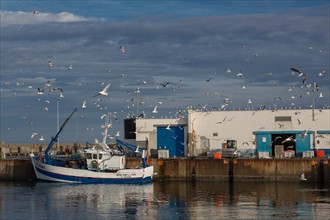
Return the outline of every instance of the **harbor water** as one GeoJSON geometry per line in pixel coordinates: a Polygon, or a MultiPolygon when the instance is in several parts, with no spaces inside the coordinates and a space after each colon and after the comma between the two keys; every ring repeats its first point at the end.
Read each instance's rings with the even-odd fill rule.
{"type": "Polygon", "coordinates": [[[140,185],[93,185],[65,184],[41,182],[4,182],[0,183],[0,220],[15,219],[146,219],[260,219],[330,219],[330,187],[316,185],[307,181],[287,182],[236,182],[232,183],[224,182],[194,182],[172,181],[156,182],[140,185]]]}

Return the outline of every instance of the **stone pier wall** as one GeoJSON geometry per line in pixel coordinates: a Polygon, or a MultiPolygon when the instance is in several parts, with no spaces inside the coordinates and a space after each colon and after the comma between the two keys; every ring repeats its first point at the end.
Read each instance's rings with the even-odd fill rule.
{"type": "MultiPolygon", "coordinates": [[[[159,181],[166,180],[191,180],[204,181],[208,180],[225,181],[299,181],[299,177],[303,172],[309,182],[317,182],[330,185],[330,159],[326,158],[304,159],[195,159],[159,159],[151,158],[149,163],[154,166],[154,170],[157,174],[154,179],[159,181]]],[[[0,180],[35,180],[35,174],[30,160],[0,160],[0,180]]],[[[127,158],[127,167],[133,167],[141,165],[141,160],[137,158],[127,158]]]]}

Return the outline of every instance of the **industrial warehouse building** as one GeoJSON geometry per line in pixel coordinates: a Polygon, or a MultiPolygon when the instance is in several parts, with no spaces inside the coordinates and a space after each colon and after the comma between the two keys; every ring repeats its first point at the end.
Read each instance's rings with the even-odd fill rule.
{"type": "Polygon", "coordinates": [[[157,151],[159,157],[192,157],[210,154],[210,152],[224,152],[229,149],[233,149],[236,155],[242,157],[271,157],[275,158],[294,157],[330,156],[330,109],[293,109],[261,110],[201,111],[189,109],[187,119],[180,118],[176,119],[128,119],[125,122],[125,141],[141,146],[145,146],[148,139],[148,148],[152,151],[157,151]]]}

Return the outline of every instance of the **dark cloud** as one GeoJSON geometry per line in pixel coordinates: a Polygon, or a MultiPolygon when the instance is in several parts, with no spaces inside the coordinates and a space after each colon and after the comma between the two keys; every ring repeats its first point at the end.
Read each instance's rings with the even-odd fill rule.
{"type": "MultiPolygon", "coordinates": [[[[13,132],[17,128],[25,138],[31,136],[20,127],[21,120],[20,115],[26,113],[35,121],[35,125],[29,125],[28,130],[40,128],[48,115],[51,125],[56,117],[56,103],[60,102],[62,118],[69,114],[75,106],[79,108],[79,115],[84,115],[77,120],[87,141],[101,133],[99,116],[106,112],[115,112],[119,120],[114,122],[116,129],[121,127],[125,118],[136,114],[137,98],[140,112],[144,112],[150,117],[175,117],[176,109],[184,109],[188,106],[198,107],[207,104],[211,108],[221,106],[221,100],[228,96],[232,101],[228,108],[245,108],[248,98],[253,100],[252,107],[258,108],[260,105],[309,108],[315,95],[318,107],[329,106],[329,11],[324,7],[301,9],[279,14],[273,13],[229,15],[188,16],[165,20],[166,16],[154,16],[150,14],[140,19],[126,20],[89,19],[71,14],[47,14],[48,19],[42,22],[33,20],[22,22],[22,13],[19,20],[13,18],[7,23],[1,26],[1,101],[1,121],[2,140],[9,141],[15,140],[13,132]],[[58,101],[58,92],[41,96],[36,95],[37,87],[43,87],[48,80],[55,86],[63,89],[64,98],[58,101]],[[93,97],[106,83],[111,83],[108,96],[98,100],[93,97]],[[290,67],[299,68],[307,74],[306,83],[302,84],[302,78],[292,74],[290,67]],[[159,115],[151,115],[152,106],[159,101],[163,103],[159,108],[159,115]],[[314,94],[310,85],[317,81],[320,90],[314,94]],[[87,100],[89,108],[81,109],[82,100],[87,100]],[[49,112],[44,111],[45,100],[49,100],[49,112]],[[167,88],[159,87],[159,83],[170,81],[167,88]],[[94,132],[86,132],[85,128],[95,127],[94,132]],[[138,87],[141,92],[139,98],[134,92],[138,87]],[[274,102],[274,97],[282,97],[281,101],[274,102]],[[119,46],[125,47],[125,53],[120,52],[119,46]],[[18,109],[15,114],[8,109],[18,109]],[[244,77],[237,77],[238,72],[242,73],[244,77]],[[48,66],[49,61],[53,62],[53,67],[48,66]],[[33,111],[29,110],[28,105],[33,106],[33,111]],[[231,73],[226,72],[227,68],[231,68],[231,73]],[[320,91],[324,97],[319,99],[320,91]],[[212,75],[211,81],[205,81],[212,75]],[[320,76],[320,71],[326,71],[320,76]],[[292,92],[287,90],[293,87],[292,92]]],[[[49,138],[54,132],[47,130],[49,138]]],[[[35,19],[29,14],[25,19],[35,19]]],[[[70,140],[70,136],[66,136],[63,140],[70,140]]],[[[22,142],[30,141],[23,138],[22,142]]],[[[16,16],[14,11],[10,16],[16,16]]]]}

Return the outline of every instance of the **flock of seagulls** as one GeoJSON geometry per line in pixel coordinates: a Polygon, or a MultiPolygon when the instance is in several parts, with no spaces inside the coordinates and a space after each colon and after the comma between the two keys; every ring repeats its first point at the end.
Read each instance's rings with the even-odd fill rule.
{"type": "MultiPolygon", "coordinates": [[[[154,104],[150,104],[150,108],[149,112],[152,115],[163,113],[162,106],[168,107],[169,102],[176,104],[180,101],[176,99],[176,94],[178,90],[189,85],[189,84],[180,79],[178,82],[166,81],[155,83],[157,89],[165,89],[161,92],[165,95],[159,99],[154,104]],[[172,94],[173,98],[169,98],[172,94]],[[168,95],[165,94],[169,91],[168,95]]],[[[143,96],[143,88],[139,86],[146,86],[150,88],[151,80],[147,79],[141,79],[140,82],[143,85],[137,85],[136,91],[126,90],[127,95],[133,94],[133,97],[127,98],[127,109],[132,110],[131,113],[127,113],[127,118],[136,116],[147,117],[148,111],[144,110],[149,106],[145,104],[152,100],[149,96],[143,96]],[[141,108],[139,115],[135,115],[135,109],[141,108]]],[[[220,92],[206,92],[205,96],[215,95],[218,100],[219,97],[219,106],[212,106],[208,103],[200,104],[196,106],[176,107],[173,111],[169,112],[167,117],[184,117],[188,109],[196,109],[207,112],[215,110],[225,110],[232,105],[233,101],[229,96],[222,95],[220,92]]],[[[316,82],[307,84],[307,74],[292,66],[290,69],[294,75],[301,79],[300,87],[306,90],[300,96],[300,98],[319,92],[319,97],[322,98],[323,96],[322,92],[316,82]]],[[[93,104],[96,108],[102,111],[107,111],[106,98],[108,99],[111,83],[107,81],[107,83],[96,80],[102,87],[102,89],[90,97],[94,99],[93,104]]],[[[54,86],[55,80],[46,80],[43,85],[38,87],[36,93],[39,96],[38,101],[43,100],[40,97],[47,95],[57,95],[57,100],[60,100],[64,98],[64,90],[60,87],[54,86]]],[[[248,78],[243,72],[243,69],[239,69],[237,72],[228,66],[223,72],[226,73],[225,77],[231,77],[239,79],[248,78]],[[236,72],[236,75],[231,73],[236,72]]],[[[210,83],[211,84],[216,80],[219,75],[215,71],[206,78],[204,73],[203,76],[203,81],[207,83],[207,87],[211,89],[210,83]]],[[[57,67],[52,56],[47,57],[49,71],[57,67]]],[[[43,111],[47,112],[53,110],[48,106],[51,102],[51,99],[45,99],[42,108],[43,111]]],[[[81,108],[86,109],[93,105],[89,105],[88,104],[89,100],[85,98],[81,98],[81,108]]],[[[285,97],[276,96],[271,107],[276,108],[278,103],[283,101],[285,97]]],[[[252,97],[246,100],[245,107],[248,108],[256,104],[252,97]]],[[[65,69],[69,71],[73,71],[73,64],[66,64],[65,69]]],[[[119,46],[119,53],[127,53],[125,46],[119,46]]],[[[292,106],[297,99],[295,95],[290,95],[289,100],[292,100],[292,106]]],[[[118,112],[112,112],[111,116],[113,120],[118,120],[117,115],[118,112]]],[[[291,85],[288,90],[291,94],[298,86],[291,85]]],[[[119,78],[126,78],[128,74],[121,73],[116,76],[119,78]]],[[[266,105],[261,103],[260,102],[258,110],[266,109],[266,105]]],[[[318,73],[318,77],[322,77],[327,73],[323,70],[318,73]]],[[[249,59],[243,61],[243,64],[250,64],[253,62],[249,59]]],[[[241,90],[248,90],[247,85],[241,85],[241,90]]],[[[215,123],[222,124],[226,122],[226,116],[223,120],[217,122],[215,123]]],[[[275,74],[269,72],[264,75],[271,77],[275,74]]],[[[21,82],[16,82],[16,86],[21,86],[25,84],[21,82]]],[[[32,140],[38,133],[34,131],[31,137],[32,140]]],[[[108,73],[112,72],[109,67],[104,69],[108,73]]],[[[125,82],[119,87],[125,90],[125,82]]],[[[85,131],[93,131],[93,128],[86,128],[85,131]]],[[[24,57],[25,61],[30,61],[30,57],[24,57]]],[[[5,86],[9,86],[12,82],[5,82],[5,86]]],[[[297,119],[299,125],[303,123],[301,120],[297,119]]],[[[258,58],[258,54],[255,54],[251,57],[258,58]]],[[[28,85],[28,89],[32,89],[32,85],[28,85]]],[[[111,127],[109,123],[102,126],[107,126],[111,127]]],[[[39,14],[36,10],[33,14],[39,14]]],[[[279,127],[283,127],[283,125],[279,123],[279,127]]],[[[113,83],[114,87],[119,85],[113,83]]],[[[246,48],[246,44],[245,46],[241,48],[246,48]]],[[[120,111],[123,113],[124,109],[120,111]]],[[[31,119],[31,125],[33,124],[31,119]]],[[[83,118],[82,114],[80,117],[83,118]]],[[[113,137],[117,135],[112,135],[113,137]]]]}

